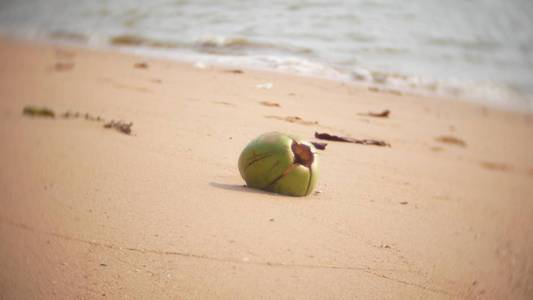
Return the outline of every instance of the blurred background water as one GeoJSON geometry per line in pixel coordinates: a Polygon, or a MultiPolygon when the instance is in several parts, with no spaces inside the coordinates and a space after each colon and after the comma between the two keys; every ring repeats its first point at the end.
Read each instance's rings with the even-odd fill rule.
{"type": "Polygon", "coordinates": [[[533,0],[417,0],[405,1],[383,0],[309,0],[287,1],[203,0],[145,1],[121,0],[112,1],[28,0],[0,0],[0,32],[25,38],[40,39],[99,47],[111,47],[139,53],[208,64],[218,63],[269,69],[341,80],[347,80],[389,91],[441,96],[473,100],[513,109],[533,111],[533,0]]]}

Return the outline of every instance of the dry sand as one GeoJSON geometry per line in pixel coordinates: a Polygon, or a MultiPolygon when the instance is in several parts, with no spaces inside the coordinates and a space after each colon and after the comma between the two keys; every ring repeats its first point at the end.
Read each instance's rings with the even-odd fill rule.
{"type": "Polygon", "coordinates": [[[386,93],[329,81],[256,71],[231,72],[231,68],[198,69],[189,64],[143,58],[125,54],[28,43],[2,39],[0,45],[0,299],[98,298],[177,299],[445,299],[450,298],[533,299],[533,115],[506,112],[467,103],[386,93]],[[317,193],[305,198],[294,198],[246,189],[236,167],[239,153],[249,140],[267,131],[284,131],[312,140],[315,131],[364,138],[384,139],[392,148],[330,142],[325,152],[320,152],[321,170],[317,193]],[[57,112],[81,112],[80,118],[32,118],[21,115],[24,105],[46,106],[57,112]],[[83,114],[134,123],[131,136],[103,127],[103,122],[84,120],[83,114]],[[373,118],[362,114],[390,109],[389,118],[373,118]],[[272,82],[272,89],[257,89],[256,84],[272,82]]]}

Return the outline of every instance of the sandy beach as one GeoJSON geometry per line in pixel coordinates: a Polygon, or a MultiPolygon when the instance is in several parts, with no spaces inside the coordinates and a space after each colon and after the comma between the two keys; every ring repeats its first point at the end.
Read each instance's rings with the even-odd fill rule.
{"type": "Polygon", "coordinates": [[[193,63],[180,63],[119,53],[0,39],[0,299],[132,298],[137,299],[533,299],[533,114],[498,110],[466,102],[410,96],[354,86],[341,82],[219,66],[195,67],[193,63]],[[246,188],[236,166],[240,151],[257,135],[272,131],[287,132],[315,142],[314,132],[386,141],[391,147],[332,142],[320,154],[320,176],[316,192],[308,197],[288,197],[246,188]],[[21,114],[27,104],[54,110],[56,118],[32,117],[21,114]],[[103,125],[112,120],[134,123],[129,135],[103,125]],[[367,112],[391,111],[387,118],[370,117],[367,112]]]}

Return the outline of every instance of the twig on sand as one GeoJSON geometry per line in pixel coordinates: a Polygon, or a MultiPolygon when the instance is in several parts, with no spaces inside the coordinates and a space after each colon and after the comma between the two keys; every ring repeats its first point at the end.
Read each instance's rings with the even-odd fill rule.
{"type": "Polygon", "coordinates": [[[382,140],[368,139],[356,139],[349,137],[344,137],[333,135],[326,133],[321,133],[315,132],[315,137],[319,139],[332,141],[345,142],[366,145],[372,145],[386,147],[390,147],[392,146],[388,143],[382,140]]]}

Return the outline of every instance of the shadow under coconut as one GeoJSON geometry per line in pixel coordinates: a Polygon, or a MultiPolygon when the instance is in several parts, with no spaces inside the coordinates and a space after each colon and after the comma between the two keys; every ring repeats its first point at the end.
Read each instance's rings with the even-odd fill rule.
{"type": "Polygon", "coordinates": [[[267,195],[282,196],[284,196],[278,194],[266,191],[250,188],[244,185],[234,184],[229,184],[213,182],[210,182],[209,185],[210,185],[217,188],[231,191],[235,191],[251,193],[267,195]]]}

